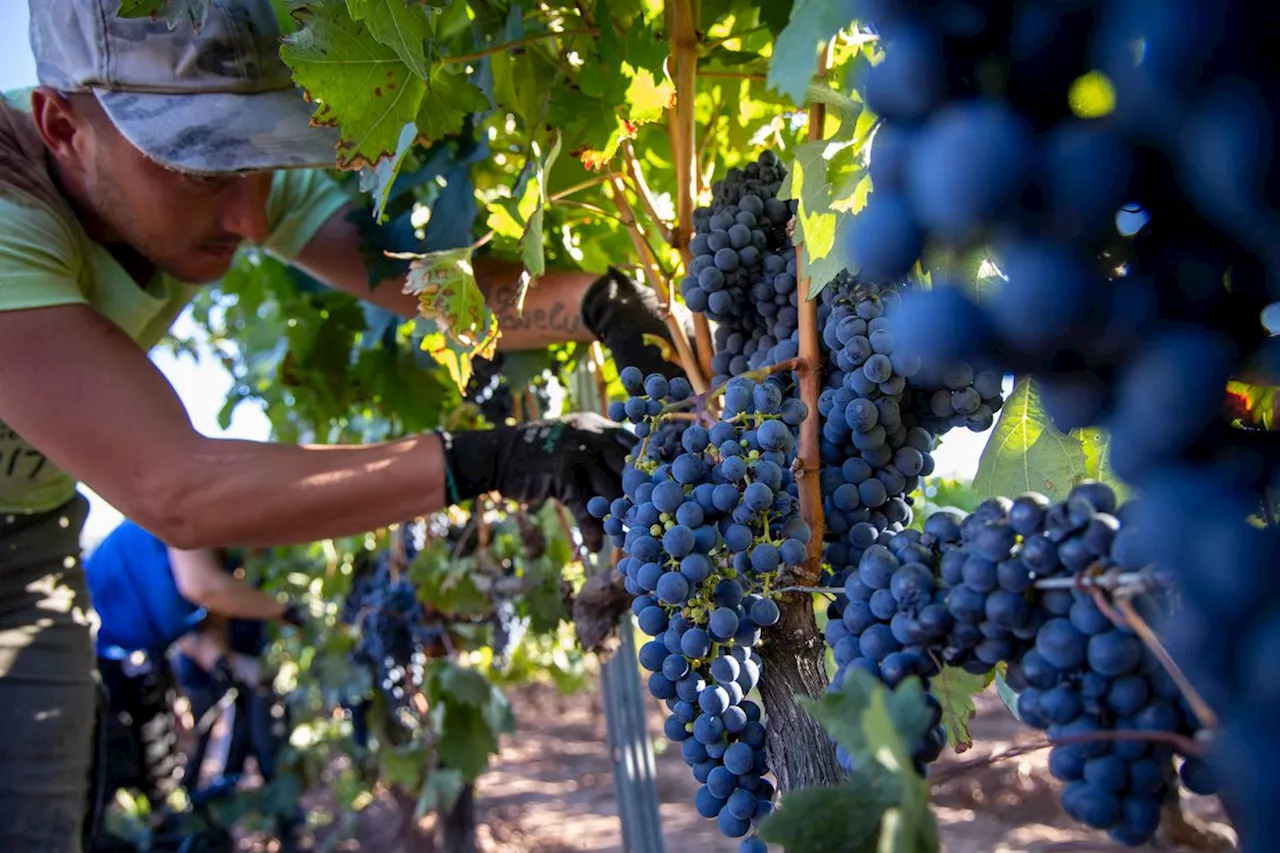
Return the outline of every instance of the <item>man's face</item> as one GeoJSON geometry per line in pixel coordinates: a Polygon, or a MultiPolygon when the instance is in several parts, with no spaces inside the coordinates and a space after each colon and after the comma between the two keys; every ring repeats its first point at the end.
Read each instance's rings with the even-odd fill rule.
{"type": "Polygon", "coordinates": [[[272,183],[272,173],[205,177],[176,172],[156,163],[132,145],[111,123],[94,101],[78,98],[75,107],[83,121],[69,166],[77,185],[78,202],[99,220],[99,239],[106,243],[123,242],[158,268],[186,282],[203,283],[218,279],[229,269],[238,246],[244,241],[261,242],[267,237],[266,201],[272,183]]]}

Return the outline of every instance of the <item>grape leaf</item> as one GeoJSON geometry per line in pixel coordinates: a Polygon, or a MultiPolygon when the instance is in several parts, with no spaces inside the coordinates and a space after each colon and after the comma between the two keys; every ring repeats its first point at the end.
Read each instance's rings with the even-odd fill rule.
{"type": "Polygon", "coordinates": [[[855,16],[853,0],[795,0],[789,22],[777,37],[767,83],[773,89],[789,97],[798,105],[802,105],[807,91],[817,71],[819,45],[833,38],[837,32],[851,25],[855,16]]]}
{"type": "Polygon", "coordinates": [[[1259,385],[1233,380],[1228,382],[1227,389],[1226,413],[1228,418],[1239,421],[1242,425],[1274,430],[1280,425],[1280,387],[1269,385],[1259,385]]]}
{"type": "Polygon", "coordinates": [[[122,0],[117,10],[117,16],[123,18],[136,18],[147,17],[164,20],[170,29],[174,29],[185,20],[190,23],[195,31],[200,32],[207,20],[211,0],[122,0]]]}
{"type": "Polygon", "coordinates": [[[475,558],[471,557],[452,559],[447,551],[443,553],[429,550],[419,554],[410,568],[410,577],[417,588],[419,600],[430,603],[437,610],[444,614],[462,617],[489,615],[492,611],[492,603],[486,590],[481,588],[477,579],[475,558]]]}
{"type": "Polygon", "coordinates": [[[437,65],[432,70],[417,118],[417,124],[424,137],[423,142],[459,133],[462,129],[468,115],[490,109],[491,105],[488,98],[479,87],[468,81],[463,74],[450,72],[442,65],[437,65]]]}
{"type": "Polygon", "coordinates": [[[974,489],[983,498],[999,495],[1015,495],[1030,491],[1040,492],[1054,500],[1064,499],[1072,487],[1089,476],[1085,450],[1079,434],[1064,434],[1052,426],[1040,403],[1031,379],[1023,376],[1017,382],[1000,415],[981,457],[974,480],[974,489]]]}
{"type": "Polygon", "coordinates": [[[423,747],[416,744],[407,744],[393,747],[389,746],[379,751],[379,760],[382,771],[382,778],[388,785],[398,785],[405,788],[417,788],[426,764],[423,747]]]}
{"type": "MultiPolygon", "coordinates": [[[[862,725],[873,754],[878,761],[896,774],[901,784],[902,796],[900,803],[886,811],[878,849],[895,853],[935,853],[939,848],[935,821],[928,804],[928,787],[924,778],[916,773],[912,756],[915,748],[927,731],[931,717],[923,699],[923,690],[918,681],[912,679],[891,692],[884,690],[873,692],[862,720],[862,725]]],[[[869,682],[877,681],[868,673],[859,670],[860,675],[869,682]]]]}
{"type": "Polygon", "coordinates": [[[457,770],[468,780],[473,780],[487,767],[489,756],[497,753],[499,746],[497,734],[487,723],[483,716],[475,713],[475,709],[461,704],[446,702],[442,716],[440,736],[436,745],[438,757],[441,763],[457,770]]]}
{"type": "Polygon", "coordinates": [[[377,42],[392,49],[404,64],[425,81],[428,77],[428,59],[426,43],[431,36],[431,29],[426,10],[415,3],[407,3],[402,0],[345,0],[352,20],[363,22],[377,42]]]}
{"type": "Polygon", "coordinates": [[[371,38],[365,25],[352,19],[345,5],[332,2],[299,8],[295,13],[303,28],[285,38],[281,51],[282,58],[293,70],[294,78],[320,106],[313,118],[314,123],[339,127],[338,165],[343,168],[366,168],[395,153],[404,124],[415,123],[426,91],[426,81],[411,70],[393,49],[371,38]]]}
{"type": "Polygon", "coordinates": [[[1022,719],[1017,709],[1017,702],[1018,694],[1008,683],[1002,671],[1003,665],[995,670],[995,682],[997,693],[1005,706],[1018,721],[1022,723],[1022,719]]]}
{"type": "Polygon", "coordinates": [[[438,701],[450,701],[478,708],[484,707],[489,702],[491,685],[485,677],[475,670],[447,662],[438,666],[432,674],[436,680],[432,692],[438,701]]]}
{"type": "Polygon", "coordinates": [[[938,676],[933,679],[930,690],[942,706],[942,721],[947,733],[948,745],[958,753],[962,753],[970,748],[973,742],[968,729],[968,723],[977,711],[972,697],[984,690],[989,683],[988,677],[969,673],[958,667],[944,666],[938,676]]]}
{"type": "Polygon", "coordinates": [[[488,107],[488,100],[478,88],[436,62],[425,79],[414,71],[394,49],[373,38],[366,22],[353,20],[345,5],[331,2],[299,8],[295,13],[303,28],[285,38],[280,54],[293,71],[295,80],[320,107],[313,116],[314,123],[340,128],[337,162],[341,169],[367,168],[396,153],[405,124],[414,123],[426,140],[458,132],[468,114],[488,107]]]}
{"type": "Polygon", "coordinates": [[[488,358],[493,356],[500,333],[497,315],[490,311],[476,282],[471,262],[471,247],[424,254],[396,253],[391,256],[412,259],[404,291],[418,296],[421,317],[434,323],[436,330],[424,336],[421,347],[447,368],[455,383],[462,391],[470,379],[472,358],[477,356],[488,358]]]}
{"type": "Polygon", "coordinates": [[[359,187],[361,191],[370,193],[374,201],[373,215],[375,220],[381,223],[385,220],[385,209],[393,185],[405,158],[418,135],[417,126],[411,122],[402,127],[396,149],[392,157],[380,161],[370,169],[366,168],[361,172],[359,187]]]}
{"type": "Polygon", "coordinates": [[[659,121],[667,110],[674,106],[675,92],[674,87],[665,79],[659,83],[648,69],[636,69],[626,62],[624,69],[630,81],[625,94],[625,99],[628,106],[628,117],[633,124],[644,124],[659,121]]]}
{"type": "Polygon", "coordinates": [[[428,773],[419,795],[414,814],[419,819],[431,811],[446,812],[453,808],[467,783],[461,772],[451,767],[435,767],[428,773]]]}
{"type": "Polygon", "coordinates": [[[896,755],[910,755],[929,729],[930,715],[919,680],[912,678],[904,681],[891,691],[869,673],[851,670],[841,690],[828,694],[817,700],[798,697],[801,706],[819,721],[836,742],[852,755],[876,755],[886,748],[896,755]],[[885,712],[876,717],[874,731],[868,730],[865,718],[877,701],[885,712]],[[886,720],[892,724],[892,731],[883,727],[886,720]]]}
{"type": "Polygon", "coordinates": [[[918,678],[907,679],[891,690],[870,674],[860,670],[851,670],[841,689],[818,700],[797,697],[801,705],[819,721],[838,744],[851,754],[853,767],[878,767],[896,782],[896,799],[885,810],[881,821],[879,837],[869,850],[897,851],[901,853],[932,853],[938,849],[936,825],[928,807],[928,789],[925,779],[916,772],[912,756],[930,728],[932,716],[918,678]]]}
{"type": "MultiPolygon", "coordinates": [[[[536,193],[536,206],[527,219],[527,226],[522,237],[523,261],[528,271],[534,278],[545,274],[545,261],[543,228],[545,208],[550,203],[546,189],[548,175],[561,150],[561,139],[558,133],[545,159],[541,158],[536,147],[534,153],[534,170],[529,183],[536,193]]],[[[517,298],[517,311],[522,315],[524,298],[529,282],[523,282],[517,298]]]]}
{"type": "Polygon", "coordinates": [[[786,793],[780,807],[760,827],[760,835],[766,842],[784,847],[790,853],[861,853],[873,851],[884,813],[902,800],[899,780],[876,762],[854,767],[849,781],[838,786],[805,788],[786,793]]]}
{"type": "Polygon", "coordinates": [[[1108,456],[1110,437],[1108,432],[1100,428],[1090,427],[1078,431],[1084,449],[1086,460],[1086,476],[1090,479],[1099,480],[1109,485],[1116,494],[1118,500],[1121,504],[1135,496],[1134,491],[1115,474],[1109,463],[1108,456]]]}
{"type": "Polygon", "coordinates": [[[827,192],[825,152],[828,146],[820,141],[798,145],[795,158],[788,168],[787,179],[778,197],[786,200],[798,200],[799,204],[792,238],[803,254],[804,274],[810,279],[809,298],[814,299],[832,279],[849,265],[846,231],[852,218],[833,210],[827,192]]]}

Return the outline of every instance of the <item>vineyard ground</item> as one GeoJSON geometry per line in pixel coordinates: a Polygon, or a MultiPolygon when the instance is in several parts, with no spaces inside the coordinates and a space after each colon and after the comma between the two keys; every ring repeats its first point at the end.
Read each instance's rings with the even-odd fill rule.
{"type": "MultiPolygon", "coordinates": [[[[510,691],[519,731],[506,739],[501,754],[479,782],[477,805],[481,853],[622,853],[605,741],[605,722],[599,694],[586,692],[569,697],[543,685],[531,685],[510,691]]],[[[945,853],[1008,853],[1038,850],[1072,842],[1097,843],[1058,849],[1122,850],[1108,845],[1105,835],[1084,830],[1061,811],[1057,782],[1047,773],[1047,749],[996,763],[935,786],[933,799],[945,853]]],[[[676,749],[667,748],[657,756],[658,786],[667,853],[734,853],[738,845],[718,835],[713,824],[698,817],[691,804],[696,785],[676,749]]],[[[945,774],[954,763],[1037,741],[1041,735],[1020,725],[1006,710],[992,689],[976,698],[977,714],[971,725],[975,746],[961,757],[948,751],[934,766],[936,774],[945,774]]],[[[385,796],[362,811],[354,836],[342,840],[322,831],[316,840],[332,842],[331,850],[402,853],[394,835],[396,820],[390,796],[385,796]]],[[[1217,799],[1190,796],[1186,801],[1192,814],[1207,822],[1225,822],[1217,799]]],[[[662,747],[660,703],[651,700],[650,727],[654,742],[662,747]]],[[[309,809],[327,809],[332,798],[317,790],[304,800],[309,809]]],[[[241,849],[259,849],[250,838],[241,849]]]]}

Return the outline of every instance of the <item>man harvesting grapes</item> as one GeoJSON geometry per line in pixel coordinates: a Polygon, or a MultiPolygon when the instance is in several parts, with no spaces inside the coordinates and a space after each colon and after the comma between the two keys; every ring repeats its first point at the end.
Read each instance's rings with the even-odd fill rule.
{"type": "MultiPolygon", "coordinates": [[[[237,686],[234,721],[222,770],[235,775],[251,752],[266,782],[275,776],[277,754],[287,733],[272,724],[272,712],[279,709],[279,698],[262,677],[260,656],[267,642],[265,620],[301,625],[302,610],[259,590],[235,574],[244,562],[238,549],[175,550],[135,524],[126,520],[101,541],[84,564],[88,585],[100,622],[96,640],[99,672],[109,697],[105,715],[99,721],[98,744],[106,744],[94,773],[99,787],[92,801],[94,808],[104,808],[121,788],[135,789],[150,801],[154,828],[167,817],[163,804],[178,782],[176,746],[175,681],[189,701],[198,730],[213,725],[208,715],[232,684],[237,686]]],[[[186,761],[180,780],[190,795],[200,788],[200,769],[210,732],[197,731],[198,744],[186,761]]],[[[283,815],[277,825],[284,838],[296,828],[296,815],[283,815]]]]}
{"type": "MultiPolygon", "coordinates": [[[[288,544],[367,531],[494,490],[515,500],[560,499],[578,516],[588,546],[599,547],[601,525],[584,511],[589,496],[620,494],[619,473],[633,438],[600,417],[584,416],[479,432],[426,434],[373,445],[322,447],[208,438],[196,432],[174,391],[146,356],[199,287],[226,273],[239,246],[250,243],[332,285],[409,318],[417,307],[396,281],[369,291],[362,247],[345,197],[320,168],[333,164],[335,135],[309,126],[310,112],[278,56],[279,28],[268,0],[214,0],[202,30],[116,16],[119,0],[31,0],[31,37],[41,85],[0,102],[0,731],[0,848],[29,851],[76,851],[86,798],[93,712],[93,651],[85,612],[89,606],[78,558],[78,537],[88,506],[75,487],[82,481],[135,521],[174,547],[288,544]]],[[[552,271],[529,296],[526,315],[561,322],[506,322],[500,347],[518,349],[599,337],[623,363],[662,362],[640,333],[663,333],[652,302],[621,276],[552,271]]],[[[516,268],[477,263],[478,282],[490,294],[513,286],[516,268]]]]}

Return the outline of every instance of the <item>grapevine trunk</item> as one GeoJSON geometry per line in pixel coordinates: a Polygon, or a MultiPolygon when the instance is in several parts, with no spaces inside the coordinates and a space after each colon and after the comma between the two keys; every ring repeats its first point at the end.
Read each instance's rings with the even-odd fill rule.
{"type": "Polygon", "coordinates": [[[768,721],[767,744],[769,763],[781,791],[811,786],[835,784],[842,780],[843,774],[837,763],[833,744],[818,722],[797,704],[796,696],[822,697],[828,685],[824,659],[824,642],[817,628],[810,596],[792,593],[782,599],[781,618],[760,650],[768,677],[761,680],[759,687],[768,721]]]}

